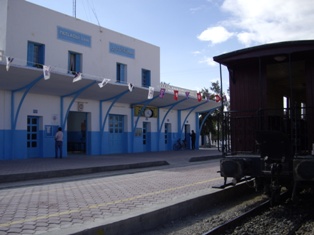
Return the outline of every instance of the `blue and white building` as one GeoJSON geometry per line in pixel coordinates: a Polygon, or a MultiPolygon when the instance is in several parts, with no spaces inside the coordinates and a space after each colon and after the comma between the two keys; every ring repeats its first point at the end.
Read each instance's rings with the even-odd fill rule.
{"type": "Polygon", "coordinates": [[[178,138],[190,140],[189,134],[192,129],[197,133],[201,132],[197,113],[216,109],[219,104],[213,101],[198,100],[196,91],[171,86],[160,82],[160,51],[159,47],[105,28],[39,6],[23,0],[0,0],[0,160],[54,157],[54,135],[58,127],[62,127],[64,134],[63,152],[65,156],[74,152],[82,152],[89,156],[107,154],[170,150],[178,138]]]}

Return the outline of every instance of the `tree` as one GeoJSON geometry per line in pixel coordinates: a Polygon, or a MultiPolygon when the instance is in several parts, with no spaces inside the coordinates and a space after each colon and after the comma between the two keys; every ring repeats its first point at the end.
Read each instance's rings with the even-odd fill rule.
{"type": "MultiPolygon", "coordinates": [[[[221,128],[218,128],[219,122],[219,113],[221,113],[221,108],[217,109],[213,112],[213,113],[208,116],[208,112],[202,113],[200,113],[200,119],[199,117],[200,125],[206,117],[206,119],[201,130],[201,135],[203,136],[207,136],[209,141],[209,145],[211,142],[211,136],[213,140],[218,140],[218,130],[221,128]]],[[[211,87],[209,89],[205,88],[202,89],[201,93],[203,94],[203,98],[205,99],[216,100],[217,96],[217,95],[222,99],[224,99],[223,102],[224,106],[223,110],[229,110],[229,101],[227,101],[227,100],[223,98],[227,96],[226,95],[223,91],[221,98],[221,89],[218,81],[211,83],[211,87]]],[[[229,94],[229,89],[227,91],[229,94]]]]}

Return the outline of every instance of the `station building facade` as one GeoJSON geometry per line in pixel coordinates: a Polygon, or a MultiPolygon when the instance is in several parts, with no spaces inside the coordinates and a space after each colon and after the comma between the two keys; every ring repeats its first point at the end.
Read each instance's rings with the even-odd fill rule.
{"type": "Polygon", "coordinates": [[[176,87],[160,82],[160,48],[156,46],[111,30],[39,6],[25,1],[0,0],[0,144],[0,160],[13,159],[43,158],[54,157],[54,136],[59,126],[64,130],[63,153],[65,157],[71,153],[83,153],[88,156],[118,153],[128,153],[172,150],[172,146],[179,138],[185,139],[190,146],[189,132],[194,129],[198,135],[201,128],[198,117],[200,112],[209,112],[215,110],[220,104],[213,101],[203,100],[197,91],[176,87]]]}

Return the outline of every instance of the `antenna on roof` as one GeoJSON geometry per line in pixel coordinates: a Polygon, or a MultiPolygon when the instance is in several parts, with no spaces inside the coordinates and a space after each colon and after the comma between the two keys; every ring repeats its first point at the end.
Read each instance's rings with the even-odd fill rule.
{"type": "Polygon", "coordinates": [[[73,0],[73,15],[76,19],[76,0],[73,0]]]}

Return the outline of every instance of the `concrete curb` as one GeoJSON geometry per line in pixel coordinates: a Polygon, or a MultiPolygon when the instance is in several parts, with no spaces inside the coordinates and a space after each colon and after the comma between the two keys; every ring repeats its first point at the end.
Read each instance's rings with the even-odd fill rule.
{"type": "Polygon", "coordinates": [[[23,181],[41,179],[46,179],[51,178],[71,176],[78,175],[105,172],[123,170],[154,167],[161,166],[169,165],[168,161],[155,161],[153,162],[147,162],[135,163],[116,165],[101,166],[97,167],[92,167],[72,169],[55,170],[49,171],[35,172],[27,173],[23,173],[7,175],[0,178],[0,183],[18,182],[23,181]]]}
{"type": "Polygon", "coordinates": [[[189,159],[189,163],[190,162],[206,161],[209,160],[222,158],[222,156],[220,155],[212,155],[210,156],[203,156],[193,157],[189,159]]]}

